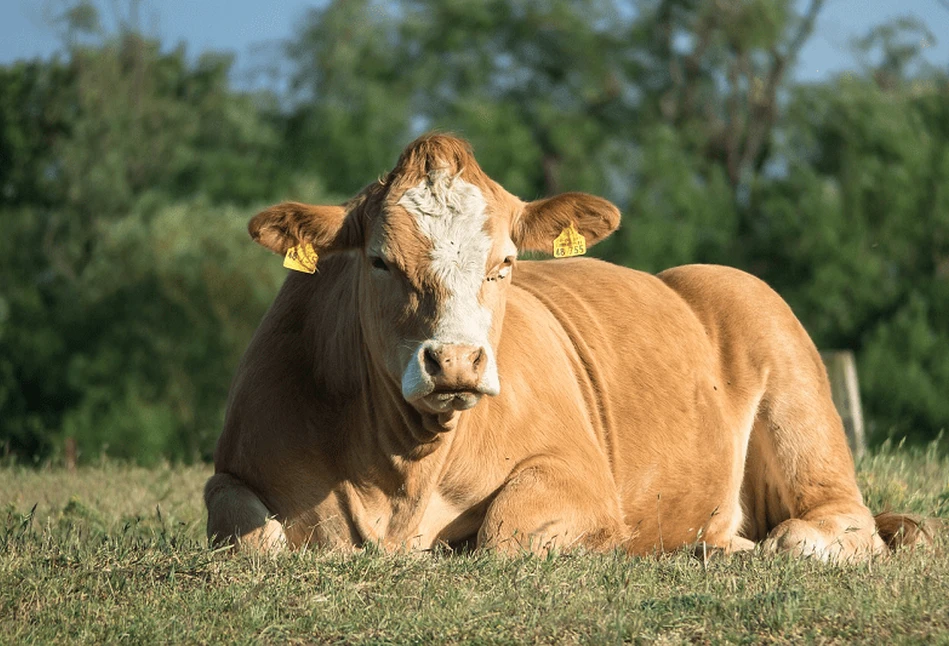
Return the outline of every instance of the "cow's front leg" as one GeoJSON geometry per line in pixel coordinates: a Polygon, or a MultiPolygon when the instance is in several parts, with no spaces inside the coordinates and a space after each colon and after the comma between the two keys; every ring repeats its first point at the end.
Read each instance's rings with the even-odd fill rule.
{"type": "Polygon", "coordinates": [[[278,522],[257,495],[236,477],[223,473],[217,473],[208,480],[205,487],[205,501],[208,512],[207,535],[212,546],[231,544],[241,548],[246,548],[262,552],[276,552],[281,550],[288,544],[283,526],[278,522]]]}
{"type": "Polygon", "coordinates": [[[536,460],[531,464],[526,464],[508,480],[490,505],[478,534],[478,547],[509,553],[528,551],[543,554],[553,550],[561,550],[579,547],[596,550],[605,550],[624,546],[626,538],[619,508],[618,497],[612,481],[605,477],[581,478],[576,475],[585,472],[559,460],[536,460]]]}

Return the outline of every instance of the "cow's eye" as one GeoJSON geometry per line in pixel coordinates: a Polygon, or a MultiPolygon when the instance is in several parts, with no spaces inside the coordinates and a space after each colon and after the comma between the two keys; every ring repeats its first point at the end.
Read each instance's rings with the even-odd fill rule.
{"type": "Polygon", "coordinates": [[[502,280],[508,276],[511,272],[513,263],[513,258],[508,256],[501,265],[498,271],[498,279],[502,280]]]}
{"type": "Polygon", "coordinates": [[[372,267],[379,270],[384,271],[389,271],[389,267],[385,260],[381,257],[377,256],[372,256],[370,259],[372,267]]]}
{"type": "Polygon", "coordinates": [[[508,257],[490,273],[486,276],[486,280],[490,282],[501,280],[503,280],[509,276],[511,272],[514,259],[513,257],[508,257]]]}

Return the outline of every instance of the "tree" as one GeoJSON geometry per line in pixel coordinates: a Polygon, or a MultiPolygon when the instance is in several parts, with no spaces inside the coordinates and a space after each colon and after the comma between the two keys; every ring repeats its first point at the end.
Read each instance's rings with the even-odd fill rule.
{"type": "MultiPolygon", "coordinates": [[[[276,286],[277,275],[262,266],[265,257],[247,258],[244,228],[251,202],[272,199],[304,184],[283,161],[278,125],[257,97],[236,93],[228,84],[230,57],[206,53],[191,63],[182,47],[169,52],[132,30],[113,35],[88,33],[72,40],[66,59],[15,64],[0,70],[0,139],[12,156],[0,158],[0,208],[5,226],[0,253],[0,445],[21,456],[48,456],[64,434],[74,436],[89,456],[108,445],[112,453],[147,461],[165,455],[189,459],[208,456],[216,434],[231,369],[276,286]],[[240,211],[212,204],[245,205],[240,211]]],[[[98,24],[84,12],[84,25],[98,24]]]]}
{"type": "Polygon", "coordinates": [[[286,122],[285,138],[290,158],[295,166],[319,175],[333,192],[341,196],[349,196],[361,189],[368,180],[386,171],[411,134],[411,115],[407,108],[411,81],[411,71],[400,56],[394,17],[398,3],[386,3],[379,0],[352,0],[345,2],[329,2],[324,8],[311,10],[296,38],[287,45],[287,52],[295,68],[291,78],[293,107],[286,122]]]}

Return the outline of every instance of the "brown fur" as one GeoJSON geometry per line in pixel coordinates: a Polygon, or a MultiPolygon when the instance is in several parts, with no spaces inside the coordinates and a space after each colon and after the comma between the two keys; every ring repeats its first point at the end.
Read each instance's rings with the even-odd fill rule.
{"type": "Polygon", "coordinates": [[[260,213],[251,220],[248,226],[249,233],[254,240],[263,246],[277,253],[283,254],[290,248],[307,240],[324,252],[331,251],[347,212],[343,207],[333,206],[314,206],[293,202],[285,202],[274,206],[260,213]]]}
{"type": "Polygon", "coordinates": [[[618,548],[641,555],[703,542],[730,552],[763,542],[763,549],[845,560],[864,558],[920,536],[919,525],[900,515],[872,517],[856,485],[853,464],[817,350],[787,305],[764,282],[732,268],[697,265],[676,268],[654,276],[588,259],[516,263],[512,279],[486,279],[480,297],[494,312],[492,335],[502,392],[459,414],[433,416],[406,403],[383,355],[388,346],[423,330],[432,285],[426,283],[425,247],[396,203],[403,190],[445,167],[482,189],[488,206],[494,249],[484,272],[493,275],[508,236],[522,248],[547,249],[566,223],[574,222],[593,244],[618,226],[618,211],[605,200],[577,193],[525,204],[484,175],[464,141],[437,134],[410,144],[391,173],[343,208],[279,205],[256,216],[251,235],[276,252],[307,240],[322,254],[317,275],[291,274],[250,344],[233,383],[224,429],[215,454],[216,471],[205,491],[211,538],[266,550],[307,545],[350,548],[374,542],[388,549],[417,549],[471,542],[488,549],[618,548]],[[399,242],[390,259],[405,276],[405,287],[385,294],[373,290],[366,247],[380,232],[399,242]]]}

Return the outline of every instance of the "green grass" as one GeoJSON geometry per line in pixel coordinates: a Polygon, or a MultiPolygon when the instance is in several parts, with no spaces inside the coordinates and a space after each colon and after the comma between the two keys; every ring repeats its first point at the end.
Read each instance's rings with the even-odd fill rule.
{"type": "MultiPolygon", "coordinates": [[[[949,560],[944,551],[906,551],[889,560],[838,568],[807,560],[767,559],[752,555],[703,561],[684,553],[644,560],[617,555],[568,554],[550,558],[501,558],[488,554],[383,555],[372,549],[353,554],[302,552],[269,558],[214,553],[205,548],[201,491],[209,466],[144,469],[108,463],[70,473],[60,469],[0,468],[0,643],[57,642],[205,643],[210,642],[392,643],[512,643],[727,642],[949,643],[949,560]]],[[[949,518],[949,461],[931,452],[897,449],[872,456],[861,463],[860,480],[871,508],[910,511],[939,519],[949,518]]],[[[938,543],[945,545],[937,519],[938,543]]]]}

